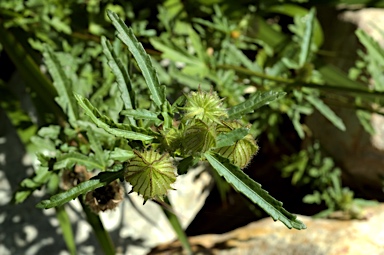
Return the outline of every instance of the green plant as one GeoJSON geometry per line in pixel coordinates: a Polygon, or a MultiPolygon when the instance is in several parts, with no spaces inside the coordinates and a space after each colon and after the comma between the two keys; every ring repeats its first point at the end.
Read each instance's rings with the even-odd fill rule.
{"type": "MultiPolygon", "coordinates": [[[[356,200],[352,196],[352,191],[341,187],[339,171],[331,162],[330,158],[320,157],[311,149],[303,151],[293,146],[285,128],[292,125],[297,133],[296,144],[313,135],[305,122],[305,117],[317,110],[340,130],[347,128],[334,110],[338,107],[356,108],[361,122],[368,131],[372,132],[368,117],[371,112],[382,113],[372,102],[382,106],[380,79],[382,49],[362,32],[356,32],[368,51],[359,53],[360,58],[348,76],[337,68],[323,61],[321,47],[326,38],[314,8],[308,9],[297,4],[304,1],[259,1],[255,3],[232,1],[209,1],[187,2],[171,0],[145,5],[139,2],[95,1],[55,1],[56,8],[37,0],[23,3],[19,1],[0,1],[0,42],[26,81],[38,114],[31,117],[21,108],[19,99],[13,96],[6,81],[0,82],[1,107],[6,111],[30,152],[37,152],[41,165],[37,167],[34,176],[23,181],[15,197],[17,203],[24,200],[35,190],[45,186],[52,199],[41,202],[40,207],[56,206],[62,227],[66,225],[65,206],[58,206],[79,196],[89,221],[94,228],[106,253],[113,252],[113,246],[97,215],[91,212],[85,200],[108,200],[104,207],[91,207],[93,211],[102,211],[120,200],[121,191],[115,186],[125,180],[134,184],[134,190],[142,194],[146,200],[153,199],[166,206],[166,191],[172,188],[175,166],[179,175],[186,173],[191,166],[202,159],[215,168],[214,176],[223,199],[229,188],[228,182],[264,208],[269,208],[274,220],[279,218],[289,226],[303,227],[259,186],[241,171],[258,150],[254,137],[267,137],[269,143],[288,156],[282,163],[281,168],[289,170],[297,184],[301,178],[308,184],[313,184],[314,193],[307,196],[306,201],[325,202],[330,211],[340,209],[347,210],[356,200]],[[45,62],[54,81],[54,85],[38,70],[39,52],[44,53],[45,62]],[[106,8],[116,11],[131,28],[127,30],[116,18],[113,26],[105,12],[106,8]],[[108,41],[104,36],[112,39],[116,25],[122,40],[108,41]],[[137,42],[133,34],[144,44],[146,54],[137,42]],[[372,87],[365,86],[371,76],[375,82],[372,87]],[[112,192],[108,199],[102,195],[105,190],[112,192]],[[323,182],[316,182],[320,172],[323,182]],[[37,129],[39,134],[30,139],[37,129]],[[302,157],[309,159],[304,165],[302,157]]],[[[75,253],[70,229],[65,227],[64,235],[70,251],[75,253]]],[[[180,225],[172,214],[167,211],[170,221],[184,239],[180,225]]],[[[307,1],[306,7],[319,1],[307,1]]]]}
{"type": "MultiPolygon", "coordinates": [[[[143,75],[145,83],[148,87],[148,108],[141,108],[135,99],[139,89],[138,84],[142,79],[134,82],[118,57],[115,49],[103,36],[102,41],[103,51],[117,82],[109,88],[115,97],[115,101],[109,101],[108,116],[94,106],[90,101],[80,94],[88,94],[74,88],[75,75],[64,71],[60,55],[55,53],[47,46],[44,57],[58,94],[57,101],[68,118],[62,127],[54,125],[40,129],[33,142],[46,149],[47,153],[39,154],[40,165],[35,176],[22,182],[21,189],[16,195],[16,201],[21,202],[36,189],[46,184],[50,184],[52,197],[39,203],[38,208],[60,207],[78,196],[89,218],[94,217],[87,207],[87,203],[97,200],[97,205],[91,205],[92,211],[96,212],[105,210],[117,205],[109,201],[121,200],[116,180],[126,180],[133,186],[133,190],[142,195],[145,200],[151,199],[162,202],[176,177],[175,157],[181,158],[179,172],[184,174],[193,161],[202,160],[209,162],[214,170],[236,189],[262,208],[275,220],[281,220],[288,228],[304,229],[305,225],[284,209],[281,203],[273,198],[239,168],[245,167],[258,149],[253,137],[249,132],[248,124],[236,119],[253,112],[260,107],[283,96],[284,92],[257,92],[246,101],[226,109],[223,102],[214,91],[206,92],[201,90],[180,96],[171,104],[166,98],[166,89],[159,82],[150,58],[132,32],[114,12],[107,12],[118,32],[118,38],[128,47],[143,75]],[[74,173],[71,179],[60,186],[69,188],[63,191],[59,188],[57,179],[68,171],[74,173]],[[80,166],[84,166],[86,170],[92,174],[96,170],[101,172],[88,180],[86,173],[76,170],[80,166]]],[[[106,254],[114,249],[103,229],[99,225],[99,239],[106,254]]],[[[94,101],[101,105],[102,101],[94,101]]]]}

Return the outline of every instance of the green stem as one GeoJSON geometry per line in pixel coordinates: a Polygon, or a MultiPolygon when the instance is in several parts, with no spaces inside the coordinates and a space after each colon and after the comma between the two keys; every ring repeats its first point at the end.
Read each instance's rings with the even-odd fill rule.
{"type": "MultiPolygon", "coordinates": [[[[163,207],[163,210],[165,214],[173,228],[176,233],[176,234],[184,249],[188,255],[192,255],[193,253],[192,249],[189,242],[184,230],[183,229],[181,225],[179,220],[175,214],[163,207]]],[[[168,204],[172,209],[172,206],[170,202],[166,196],[164,200],[166,204],[168,204]]]]}
{"type": "Polygon", "coordinates": [[[68,215],[65,210],[64,206],[60,206],[55,208],[56,209],[56,213],[63,235],[64,240],[69,251],[71,255],[75,255],[77,254],[76,249],[76,245],[74,239],[73,233],[68,215]]]}
{"type": "MultiPolygon", "coordinates": [[[[362,95],[367,96],[373,96],[384,97],[384,92],[365,89],[363,87],[362,89],[355,87],[350,87],[327,84],[305,83],[307,82],[295,81],[297,80],[287,78],[272,76],[262,73],[253,71],[242,67],[237,66],[225,65],[219,65],[218,68],[226,69],[229,70],[233,70],[237,72],[252,76],[255,76],[263,79],[277,82],[284,86],[289,87],[302,87],[313,88],[321,90],[325,90],[337,92],[349,93],[362,95]]],[[[341,81],[344,82],[346,81],[341,81]]]]}
{"type": "Polygon", "coordinates": [[[105,229],[101,221],[99,216],[91,211],[89,208],[79,196],[79,198],[81,204],[86,215],[87,220],[88,222],[92,227],[100,245],[102,249],[106,255],[111,255],[115,254],[115,248],[113,243],[109,234],[105,229]]]}

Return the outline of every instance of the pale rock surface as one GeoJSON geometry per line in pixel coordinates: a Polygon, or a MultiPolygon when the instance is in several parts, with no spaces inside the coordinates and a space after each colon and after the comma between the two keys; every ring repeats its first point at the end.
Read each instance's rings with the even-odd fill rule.
{"type": "MultiPolygon", "coordinates": [[[[383,226],[384,218],[384,203],[377,206],[366,208],[363,213],[366,219],[361,220],[355,220],[315,219],[305,216],[298,216],[298,218],[306,224],[307,229],[303,230],[288,229],[284,225],[269,218],[258,221],[224,234],[203,235],[189,238],[195,255],[201,254],[218,255],[253,255],[257,254],[268,255],[363,255],[367,254],[372,255],[384,255],[384,230],[383,226]]],[[[168,255],[185,254],[182,251],[178,242],[170,243],[158,247],[148,254],[155,255],[168,255]]]]}

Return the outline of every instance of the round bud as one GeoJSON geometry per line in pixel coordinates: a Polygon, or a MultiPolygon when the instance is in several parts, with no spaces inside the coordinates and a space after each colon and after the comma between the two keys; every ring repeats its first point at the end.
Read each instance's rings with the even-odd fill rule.
{"type": "Polygon", "coordinates": [[[183,152],[188,155],[192,155],[198,153],[203,153],[207,151],[211,148],[215,146],[216,139],[215,128],[211,128],[201,120],[195,120],[185,128],[183,136],[182,143],[183,152]]]}
{"type": "Polygon", "coordinates": [[[133,186],[133,191],[134,191],[143,196],[145,201],[149,199],[158,199],[162,200],[162,198],[167,192],[171,188],[171,184],[176,181],[176,168],[173,164],[169,154],[161,154],[152,149],[142,152],[134,151],[135,157],[131,159],[125,170],[125,180],[133,186]]]}
{"type": "MultiPolygon", "coordinates": [[[[257,152],[259,148],[255,140],[250,133],[243,138],[232,145],[219,148],[215,151],[224,157],[228,158],[233,164],[238,166],[242,169],[248,165],[252,158],[257,152]]],[[[218,134],[222,133],[226,133],[231,131],[237,128],[241,128],[242,126],[241,124],[235,121],[230,122],[224,122],[216,128],[218,134]]]]}
{"type": "Polygon", "coordinates": [[[228,117],[226,109],[222,105],[222,100],[218,97],[217,93],[212,91],[208,93],[200,90],[197,92],[192,92],[186,96],[187,101],[184,107],[182,108],[185,112],[183,119],[184,122],[195,119],[201,120],[207,123],[212,122],[220,123],[220,120],[228,117]]]}

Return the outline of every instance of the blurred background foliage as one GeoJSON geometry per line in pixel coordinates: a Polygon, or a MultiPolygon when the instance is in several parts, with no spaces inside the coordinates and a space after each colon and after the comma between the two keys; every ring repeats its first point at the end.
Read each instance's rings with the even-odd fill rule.
{"type": "MultiPolygon", "coordinates": [[[[128,51],[115,36],[113,27],[106,15],[106,9],[114,11],[132,28],[137,38],[152,57],[161,83],[167,86],[168,98],[171,102],[182,94],[194,89],[215,90],[231,107],[250,97],[256,91],[283,91],[288,93],[284,98],[258,110],[248,119],[252,124],[252,133],[257,136],[261,151],[245,171],[260,182],[292,212],[312,215],[329,216],[333,211],[342,210],[350,217],[358,217],[358,207],[363,200],[355,198],[356,192],[342,185],[343,170],[322,147],[306,123],[306,117],[318,111],[341,131],[346,131],[346,126],[335,110],[343,107],[355,109],[355,113],[367,133],[374,132],[369,120],[372,112],[381,114],[380,107],[383,103],[383,74],[384,50],[362,30],[346,30],[336,22],[332,28],[329,21],[337,22],[337,14],[346,9],[357,10],[364,7],[384,7],[384,1],[332,0],[327,1],[305,0],[288,1],[208,0],[188,1],[174,0],[160,1],[62,0],[2,0],[0,4],[0,44],[1,55],[0,106],[16,129],[28,152],[36,153],[46,141],[44,130],[36,133],[41,127],[60,124],[67,118],[55,101],[57,93],[46,72],[41,52],[48,44],[56,51],[68,77],[72,80],[74,92],[89,98],[94,106],[117,122],[123,106],[115,98],[120,95],[100,45],[101,35],[113,40],[113,47],[132,74],[132,82],[138,90],[135,94],[139,106],[148,107],[147,89],[137,67],[129,61],[128,51]],[[359,49],[339,41],[337,36],[355,32],[360,43],[359,49]],[[340,52],[338,47],[344,47],[344,52],[340,52]]],[[[209,224],[202,228],[207,217],[198,215],[189,230],[191,234],[216,231],[220,232],[261,216],[261,212],[243,200],[236,205],[233,191],[216,177],[217,185],[207,203],[207,210],[231,210],[231,216],[239,212],[243,216],[224,227],[215,229],[209,224]]],[[[65,141],[73,139],[74,133],[66,132],[54,135],[51,149],[61,145],[65,141]]]]}

